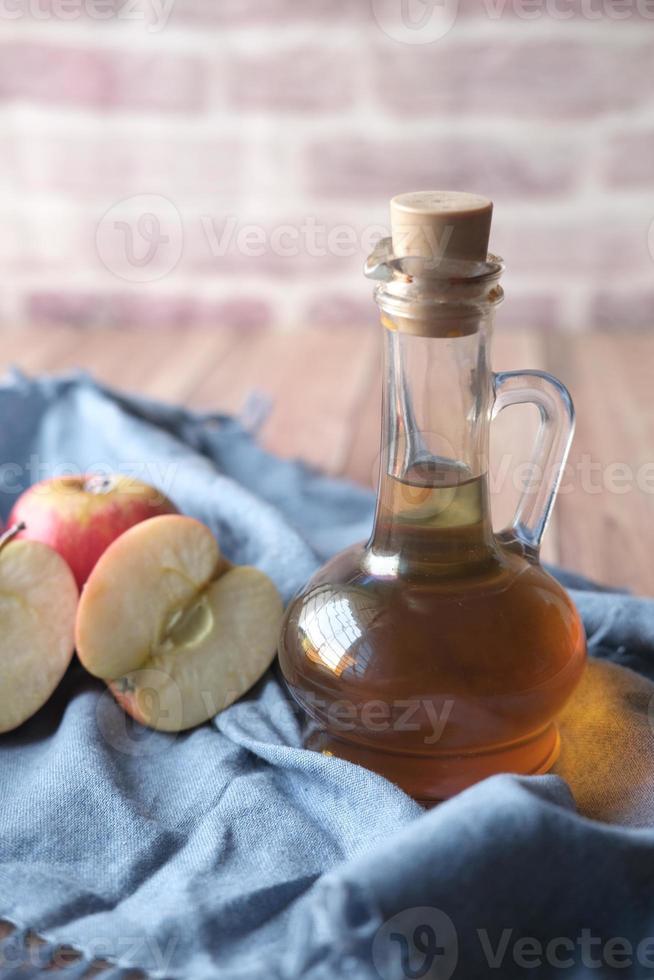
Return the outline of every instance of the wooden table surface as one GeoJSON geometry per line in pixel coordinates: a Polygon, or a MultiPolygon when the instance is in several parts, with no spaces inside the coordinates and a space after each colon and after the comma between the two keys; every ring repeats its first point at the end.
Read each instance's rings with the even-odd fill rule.
{"type": "MultiPolygon", "coordinates": [[[[260,433],[263,444],[284,456],[301,457],[331,473],[371,485],[375,480],[379,438],[380,330],[372,327],[286,332],[250,329],[186,328],[147,330],[83,330],[66,327],[2,331],[3,366],[16,365],[28,373],[58,372],[81,366],[111,385],[206,410],[241,411],[250,393],[258,391],[271,398],[271,411],[260,433]]],[[[498,331],[494,343],[494,369],[542,368],[551,371],[569,386],[576,404],[578,424],[570,462],[544,548],[544,557],[608,584],[654,596],[654,336],[641,333],[555,333],[498,331]]],[[[527,461],[537,422],[536,409],[516,406],[503,412],[493,425],[493,516],[498,527],[508,523],[518,494],[519,463],[527,461]]]]}

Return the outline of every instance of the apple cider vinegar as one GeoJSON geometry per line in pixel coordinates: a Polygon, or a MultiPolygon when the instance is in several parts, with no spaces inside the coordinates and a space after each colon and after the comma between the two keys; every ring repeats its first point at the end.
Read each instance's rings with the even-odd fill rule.
{"type": "Polygon", "coordinates": [[[287,609],[278,650],[287,685],[309,718],[307,745],[376,770],[425,804],[440,800],[495,772],[508,771],[526,774],[547,772],[558,755],[559,739],[556,719],[581,677],[586,657],[585,639],[578,613],[564,589],[539,565],[538,550],[573,433],[570,397],[556,380],[540,373],[492,375],[488,362],[491,318],[501,293],[498,283],[502,263],[487,254],[490,203],[476,197],[435,193],[407,197],[428,224],[453,223],[446,245],[454,262],[418,263],[400,236],[379,246],[369,262],[369,274],[380,281],[377,291],[385,337],[382,449],[375,521],[370,540],[340,553],[319,570],[287,609]],[[489,425],[493,412],[521,400],[537,403],[543,421],[535,459],[545,476],[534,492],[523,495],[513,526],[500,534],[493,533],[487,477],[489,425]]]}
{"type": "Polygon", "coordinates": [[[489,546],[492,538],[486,476],[469,477],[464,467],[449,466],[440,462],[431,465],[417,464],[401,479],[392,477],[382,483],[378,512],[377,548],[398,555],[405,568],[414,567],[437,574],[439,570],[451,575],[450,563],[459,560],[462,566],[472,565],[476,557],[481,560],[489,555],[489,546]]]}
{"type": "Polygon", "coordinates": [[[550,719],[563,707],[585,664],[585,642],[576,611],[562,588],[541,567],[493,537],[488,516],[485,476],[452,486],[431,488],[426,496],[415,494],[416,486],[391,482],[382,501],[375,539],[379,550],[350,549],[325,566],[288,612],[282,637],[282,657],[287,681],[316,722],[311,745],[375,769],[421,800],[440,799],[495,771],[501,758],[516,772],[546,772],[558,752],[558,734],[550,719]],[[367,715],[377,719],[366,725],[367,715]]]}

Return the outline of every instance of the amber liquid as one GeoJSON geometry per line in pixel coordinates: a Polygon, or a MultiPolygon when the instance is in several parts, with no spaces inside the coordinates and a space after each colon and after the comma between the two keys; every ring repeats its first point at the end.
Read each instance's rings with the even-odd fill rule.
{"type": "Polygon", "coordinates": [[[324,566],[287,610],[280,647],[281,668],[294,695],[312,719],[310,745],[374,769],[423,802],[440,800],[497,771],[531,773],[547,771],[558,754],[558,734],[554,720],[579,680],[585,663],[585,642],[579,616],[563,588],[514,542],[500,540],[492,533],[486,476],[470,478],[461,467],[437,465],[415,468],[404,481],[388,478],[383,482],[374,537],[367,549],[360,545],[343,552],[324,566]]]}

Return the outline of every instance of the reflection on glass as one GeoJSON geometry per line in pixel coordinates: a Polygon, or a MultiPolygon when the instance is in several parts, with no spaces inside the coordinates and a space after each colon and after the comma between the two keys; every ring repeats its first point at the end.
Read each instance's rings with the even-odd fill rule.
{"type": "Polygon", "coordinates": [[[302,644],[308,659],[325,667],[338,678],[347,667],[355,667],[354,650],[358,646],[356,665],[359,672],[367,659],[360,649],[360,644],[378,612],[378,605],[373,595],[362,589],[332,588],[328,586],[318,589],[309,596],[299,615],[298,626],[302,636],[302,644]]]}

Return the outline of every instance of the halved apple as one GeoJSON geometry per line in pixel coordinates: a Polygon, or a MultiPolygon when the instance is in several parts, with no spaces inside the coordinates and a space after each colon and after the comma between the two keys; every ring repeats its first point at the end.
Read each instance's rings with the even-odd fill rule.
{"type": "Polygon", "coordinates": [[[0,540],[0,734],[15,729],[39,710],[51,696],[61,680],[73,656],[75,619],[78,600],[78,591],[73,574],[64,559],[50,547],[40,542],[10,539],[20,530],[20,526],[10,529],[0,540]]]}
{"type": "Polygon", "coordinates": [[[179,731],[199,725],[243,695],[263,674],[274,658],[283,609],[282,600],[273,583],[263,572],[251,567],[233,567],[222,557],[214,537],[205,524],[180,515],[155,517],[126,531],[102,555],[83,590],[78,612],[76,635],[78,657],[89,672],[107,681],[118,702],[139,722],[163,731],[179,731]]]}

